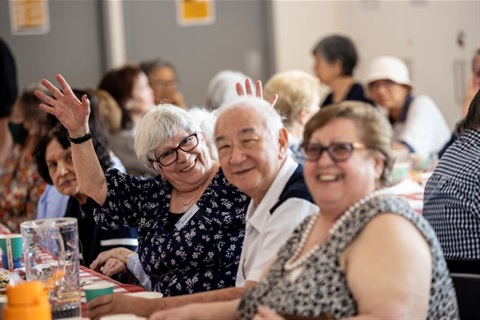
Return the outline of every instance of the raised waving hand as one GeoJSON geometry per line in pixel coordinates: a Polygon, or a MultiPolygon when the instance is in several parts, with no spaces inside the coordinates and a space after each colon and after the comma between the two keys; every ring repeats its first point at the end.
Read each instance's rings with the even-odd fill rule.
{"type": "MultiPolygon", "coordinates": [[[[251,79],[247,78],[246,80],[245,78],[245,91],[241,83],[238,82],[236,85],[236,89],[237,93],[239,96],[246,95],[254,95],[252,87],[252,83],[251,79]]],[[[255,96],[259,98],[263,99],[263,88],[262,83],[260,80],[256,80],[255,83],[255,96]]],[[[273,107],[278,99],[278,95],[276,93],[269,102],[272,106],[273,107]]]]}
{"type": "Polygon", "coordinates": [[[35,95],[44,102],[39,105],[42,110],[55,116],[69,132],[74,137],[82,136],[88,133],[88,120],[90,112],[90,103],[86,95],[83,96],[81,101],[76,97],[69,85],[62,75],[58,74],[57,73],[56,78],[60,86],[61,90],[54,85],[49,81],[45,79],[41,80],[42,85],[52,94],[52,97],[47,95],[39,90],[35,90],[35,95]]]}

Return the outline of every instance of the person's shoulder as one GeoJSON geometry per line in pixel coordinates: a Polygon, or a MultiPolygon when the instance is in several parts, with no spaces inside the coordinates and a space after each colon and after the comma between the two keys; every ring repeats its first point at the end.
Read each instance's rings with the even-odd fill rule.
{"type": "Polygon", "coordinates": [[[279,197],[278,201],[270,210],[271,214],[279,207],[288,200],[293,198],[300,199],[313,203],[313,199],[306,185],[303,174],[303,165],[299,164],[286,183],[279,197]]]}
{"type": "Polygon", "coordinates": [[[211,185],[212,189],[213,188],[218,192],[224,193],[227,195],[235,196],[239,195],[244,196],[248,198],[242,191],[228,181],[221,167],[220,167],[218,171],[212,180],[211,185]]]}
{"type": "Polygon", "coordinates": [[[420,107],[424,108],[429,107],[430,109],[434,109],[439,110],[438,106],[436,104],[431,97],[430,97],[426,95],[416,95],[418,96],[414,96],[412,103],[412,107],[420,107]]]}

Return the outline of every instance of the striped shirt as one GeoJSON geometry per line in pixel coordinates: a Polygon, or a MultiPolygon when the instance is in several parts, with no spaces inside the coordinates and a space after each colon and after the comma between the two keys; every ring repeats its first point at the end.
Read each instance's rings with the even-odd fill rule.
{"type": "Polygon", "coordinates": [[[464,134],[447,149],[427,183],[425,190],[423,215],[430,223],[435,231],[440,242],[446,259],[451,260],[465,260],[480,259],[480,133],[473,130],[466,130],[464,134]]]}

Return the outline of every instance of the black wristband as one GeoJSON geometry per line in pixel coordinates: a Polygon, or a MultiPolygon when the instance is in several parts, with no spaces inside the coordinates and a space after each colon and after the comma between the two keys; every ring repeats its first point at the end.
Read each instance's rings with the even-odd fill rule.
{"type": "Polygon", "coordinates": [[[80,144],[87,141],[92,138],[92,136],[90,132],[83,136],[76,138],[71,138],[68,134],[68,138],[70,142],[76,144],[80,144]]]}

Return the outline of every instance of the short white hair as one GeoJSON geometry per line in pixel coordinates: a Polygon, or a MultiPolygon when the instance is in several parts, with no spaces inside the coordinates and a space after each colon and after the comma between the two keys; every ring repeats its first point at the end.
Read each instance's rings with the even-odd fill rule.
{"type": "MultiPolygon", "coordinates": [[[[280,115],[270,103],[263,99],[249,95],[241,96],[236,99],[230,101],[223,104],[220,108],[216,110],[217,121],[221,118],[222,114],[230,110],[237,109],[242,109],[246,112],[252,112],[259,116],[262,120],[268,131],[271,135],[275,139],[279,137],[280,130],[284,127],[282,122],[282,118],[280,115]]],[[[215,126],[216,129],[216,123],[215,126]]]]}
{"type": "Polygon", "coordinates": [[[193,118],[191,113],[183,109],[171,104],[159,104],[149,109],[143,117],[138,126],[135,138],[134,149],[137,156],[146,166],[151,167],[150,159],[154,159],[154,153],[157,148],[166,142],[181,130],[185,130],[189,134],[202,131],[200,126],[193,118]]]}

